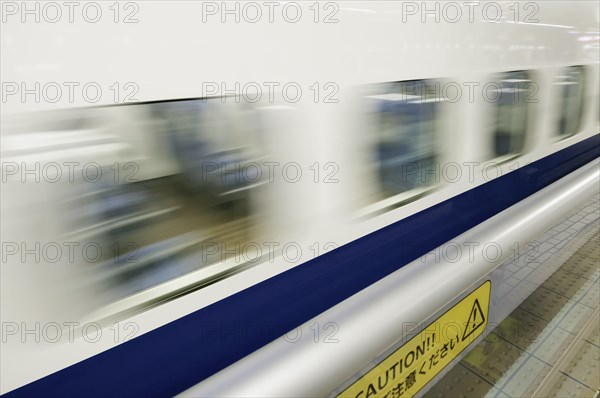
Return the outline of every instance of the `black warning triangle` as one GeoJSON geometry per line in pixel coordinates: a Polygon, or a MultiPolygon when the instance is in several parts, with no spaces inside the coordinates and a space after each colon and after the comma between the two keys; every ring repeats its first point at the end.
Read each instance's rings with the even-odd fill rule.
{"type": "Polygon", "coordinates": [[[462,341],[466,340],[470,335],[482,325],[484,324],[485,318],[483,312],[477,299],[476,298],[474,304],[470,312],[469,319],[466,325],[465,330],[463,334],[462,341]]]}

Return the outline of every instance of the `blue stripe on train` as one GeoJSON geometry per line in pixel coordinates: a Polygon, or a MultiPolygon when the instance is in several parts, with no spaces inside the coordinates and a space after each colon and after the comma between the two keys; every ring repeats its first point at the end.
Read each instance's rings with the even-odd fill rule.
{"type": "Polygon", "coordinates": [[[87,396],[96,397],[119,396],[172,396],[196,384],[405,265],[591,161],[600,155],[600,135],[596,135],[512,172],[406,218],[195,312],[146,334],[8,393],[6,397],[29,396],[87,396]]]}

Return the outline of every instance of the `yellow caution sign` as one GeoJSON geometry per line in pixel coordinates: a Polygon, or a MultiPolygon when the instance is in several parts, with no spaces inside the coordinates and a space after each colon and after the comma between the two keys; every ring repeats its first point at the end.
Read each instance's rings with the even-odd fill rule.
{"type": "Polygon", "coordinates": [[[365,398],[385,397],[390,398],[410,397],[417,393],[484,331],[487,325],[491,285],[491,281],[488,280],[438,318],[432,323],[338,395],[338,397],[365,398]]]}

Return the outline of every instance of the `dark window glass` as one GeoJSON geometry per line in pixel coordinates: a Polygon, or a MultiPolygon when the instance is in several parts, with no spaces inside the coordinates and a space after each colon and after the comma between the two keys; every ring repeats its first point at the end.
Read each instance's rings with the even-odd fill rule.
{"type": "Polygon", "coordinates": [[[567,69],[564,74],[558,77],[556,83],[560,90],[560,108],[558,111],[558,119],[557,134],[562,137],[567,137],[578,133],[581,127],[583,111],[584,89],[584,71],[582,66],[575,66],[567,69]]]}
{"type": "Polygon", "coordinates": [[[488,90],[487,99],[496,103],[496,121],[494,131],[493,150],[495,157],[499,157],[508,155],[521,153],[524,148],[528,125],[529,109],[530,102],[535,101],[536,86],[525,71],[519,71],[504,73],[496,83],[496,88],[488,90]]]}
{"type": "Polygon", "coordinates": [[[383,93],[370,96],[369,99],[376,101],[377,118],[375,127],[378,135],[377,154],[379,165],[379,178],[383,196],[388,197],[412,190],[429,186],[433,184],[435,176],[437,122],[436,116],[439,99],[439,84],[429,80],[420,80],[393,83],[384,86],[383,93]]]}

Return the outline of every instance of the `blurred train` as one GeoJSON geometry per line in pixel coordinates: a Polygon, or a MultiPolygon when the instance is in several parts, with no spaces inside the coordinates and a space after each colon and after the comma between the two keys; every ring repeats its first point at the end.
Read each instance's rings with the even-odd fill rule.
{"type": "MultiPolygon", "coordinates": [[[[89,17],[50,23],[42,5],[36,5],[42,21],[27,20],[26,3],[3,5],[2,46],[2,327],[1,392],[9,396],[357,396],[383,396],[382,389],[348,395],[347,388],[487,280],[492,284],[484,336],[550,274],[540,271],[531,285],[506,298],[507,264],[518,264],[529,244],[598,191],[600,36],[600,6],[588,1],[450,3],[378,2],[317,3],[186,2],[173,6],[164,2],[125,3],[99,5],[103,17],[90,24],[89,17]]],[[[426,385],[430,386],[466,353],[466,349],[426,385]]],[[[569,233],[573,236],[598,222],[588,220],[569,233]]],[[[404,395],[425,394],[427,387],[404,395]]]]}

